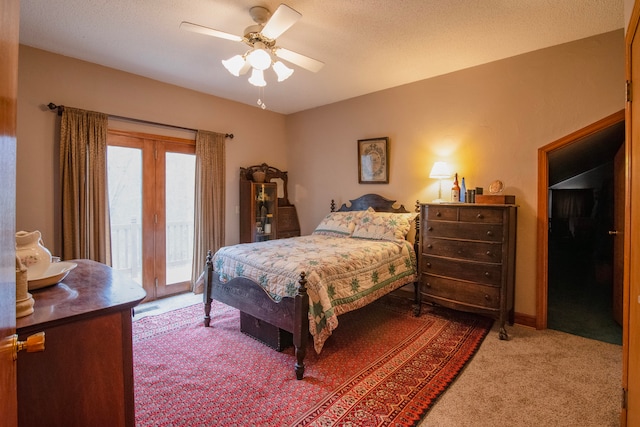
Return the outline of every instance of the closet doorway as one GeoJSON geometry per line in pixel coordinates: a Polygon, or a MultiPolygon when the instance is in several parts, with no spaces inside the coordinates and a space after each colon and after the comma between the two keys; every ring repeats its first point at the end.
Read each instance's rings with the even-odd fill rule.
{"type": "Polygon", "coordinates": [[[537,327],[555,329],[570,333],[617,344],[622,344],[622,328],[619,322],[622,312],[622,254],[616,244],[623,241],[623,224],[616,224],[616,216],[624,218],[624,111],[620,111],[587,127],[539,149],[538,238],[538,300],[537,327]]]}
{"type": "Polygon", "coordinates": [[[186,139],[130,132],[110,130],[108,136],[108,146],[107,161],[113,268],[127,275],[142,286],[148,294],[144,301],[149,301],[190,290],[193,252],[195,163],[195,141],[186,139]]]}

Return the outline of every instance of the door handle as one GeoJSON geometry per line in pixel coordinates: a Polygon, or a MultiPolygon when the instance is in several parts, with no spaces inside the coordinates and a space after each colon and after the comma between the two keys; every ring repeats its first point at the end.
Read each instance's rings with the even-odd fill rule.
{"type": "Polygon", "coordinates": [[[27,337],[26,341],[18,341],[18,335],[14,334],[11,338],[12,342],[13,360],[17,360],[17,353],[22,350],[26,350],[28,352],[39,352],[44,351],[45,347],[45,332],[38,332],[38,333],[31,335],[27,337]]]}
{"type": "Polygon", "coordinates": [[[622,234],[619,231],[615,230],[612,230],[608,231],[608,234],[611,235],[615,235],[622,234]]]}

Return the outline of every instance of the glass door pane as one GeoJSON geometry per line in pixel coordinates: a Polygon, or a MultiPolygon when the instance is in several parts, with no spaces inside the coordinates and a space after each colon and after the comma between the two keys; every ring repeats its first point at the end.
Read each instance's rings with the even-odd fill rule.
{"type": "Polygon", "coordinates": [[[166,155],[166,172],[165,181],[166,201],[165,205],[166,219],[166,285],[188,282],[191,280],[191,273],[193,253],[195,173],[195,155],[169,152],[166,155]]]}
{"type": "Polygon", "coordinates": [[[142,245],[141,241],[142,233],[142,149],[113,146],[108,146],[107,153],[109,202],[111,226],[112,260],[113,268],[125,274],[142,286],[142,245]]]}

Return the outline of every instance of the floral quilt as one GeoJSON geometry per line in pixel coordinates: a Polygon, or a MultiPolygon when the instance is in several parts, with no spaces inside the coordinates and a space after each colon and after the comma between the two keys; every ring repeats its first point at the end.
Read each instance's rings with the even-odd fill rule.
{"type": "Polygon", "coordinates": [[[304,270],[308,283],[310,331],[313,337],[315,352],[320,353],[324,343],[338,325],[338,315],[364,306],[384,295],[406,284],[414,282],[417,276],[416,256],[411,243],[402,239],[390,241],[361,239],[349,237],[338,237],[314,234],[307,236],[222,247],[214,256],[213,266],[223,283],[236,277],[247,277],[258,283],[274,301],[279,302],[282,298],[296,296],[300,273],[304,270]]]}

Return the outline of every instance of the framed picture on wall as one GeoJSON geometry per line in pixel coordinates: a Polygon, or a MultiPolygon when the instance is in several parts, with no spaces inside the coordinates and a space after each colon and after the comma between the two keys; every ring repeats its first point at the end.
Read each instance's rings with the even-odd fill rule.
{"type": "Polygon", "coordinates": [[[388,137],[377,138],[358,140],[358,167],[359,183],[366,184],[389,183],[388,137]]]}

